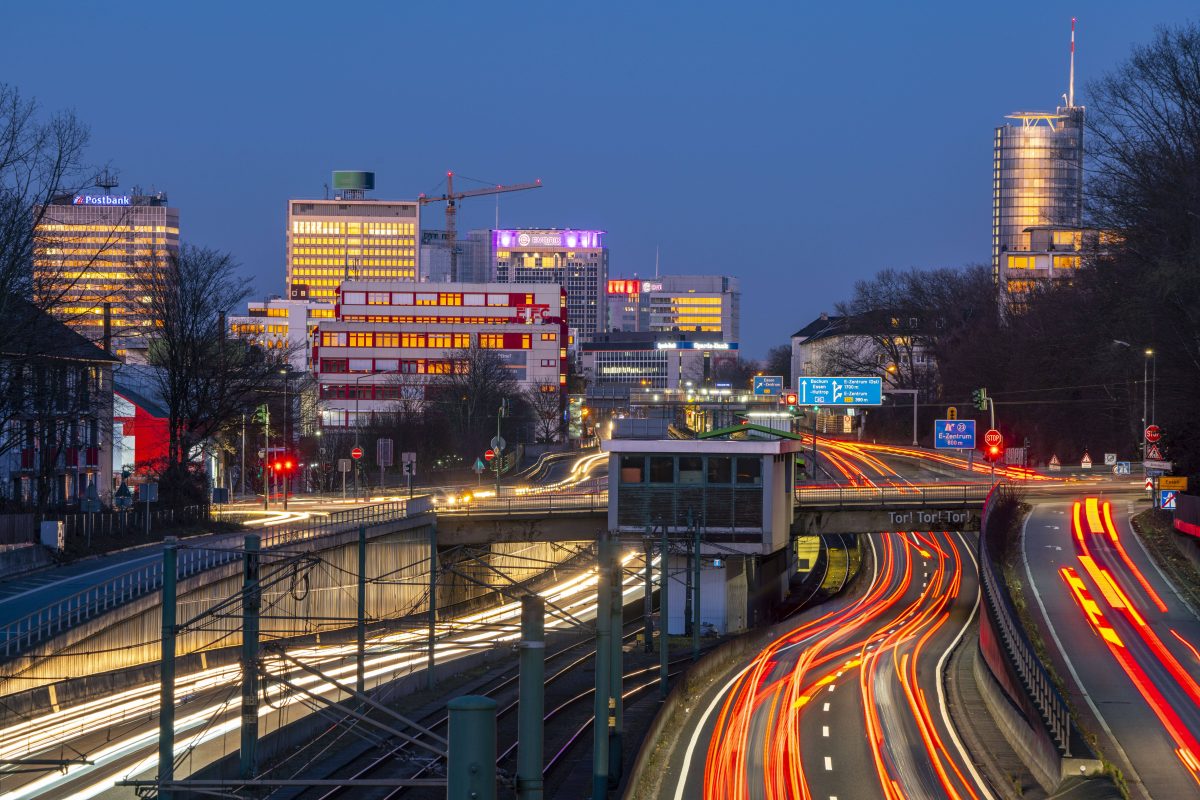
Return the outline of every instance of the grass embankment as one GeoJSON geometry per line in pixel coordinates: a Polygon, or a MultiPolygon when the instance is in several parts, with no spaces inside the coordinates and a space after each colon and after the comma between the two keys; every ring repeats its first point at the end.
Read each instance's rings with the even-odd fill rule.
{"type": "Polygon", "coordinates": [[[1200,609],[1200,571],[1195,562],[1186,555],[1182,548],[1192,544],[1172,528],[1172,512],[1156,509],[1148,509],[1132,518],[1133,528],[1158,566],[1166,575],[1176,589],[1194,609],[1200,609]]]}
{"type": "Polygon", "coordinates": [[[1097,736],[1082,720],[1071,693],[1058,671],[1043,638],[1041,628],[1032,613],[1025,591],[1023,561],[1021,554],[1023,524],[1032,507],[1024,499],[1021,490],[1009,488],[996,501],[996,505],[992,513],[993,541],[999,543],[997,552],[993,555],[1000,566],[1005,585],[1018,617],[1018,621],[1030,641],[1036,656],[1045,669],[1059,693],[1066,702],[1075,725],[1097,755],[1103,765],[1104,772],[1124,798],[1130,798],[1130,791],[1121,769],[1104,755],[1097,736]]]}

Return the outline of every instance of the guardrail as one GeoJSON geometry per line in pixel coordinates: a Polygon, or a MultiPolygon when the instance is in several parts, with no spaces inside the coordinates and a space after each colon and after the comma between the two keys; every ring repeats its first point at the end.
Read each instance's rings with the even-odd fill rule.
{"type": "Polygon", "coordinates": [[[476,499],[463,503],[439,503],[433,509],[440,515],[467,516],[524,513],[562,513],[588,511],[607,511],[609,493],[605,490],[586,493],[557,493],[522,495],[509,495],[476,499]]]}
{"type": "MultiPolygon", "coordinates": [[[[159,590],[162,585],[162,562],[157,560],[150,564],[122,573],[5,625],[0,630],[4,658],[11,658],[71,627],[131,601],[159,590]]],[[[265,551],[353,529],[361,525],[374,525],[428,512],[432,509],[430,497],[423,496],[414,498],[358,507],[332,513],[313,524],[293,528],[284,526],[261,529],[261,546],[265,551]]],[[[182,544],[177,559],[179,579],[189,577],[236,560],[244,543],[244,534],[233,534],[205,540],[197,545],[182,544]]]]}
{"type": "Polygon", "coordinates": [[[938,504],[980,505],[985,501],[992,487],[988,484],[954,484],[940,485],[892,487],[796,487],[794,494],[796,503],[801,506],[834,507],[861,507],[906,506],[938,504]]]}
{"type": "MultiPolygon", "coordinates": [[[[1030,641],[1017,619],[1017,613],[1009,596],[1002,577],[989,552],[989,521],[993,507],[990,495],[983,514],[978,549],[985,624],[990,624],[998,635],[1007,664],[1015,673],[1027,697],[1031,700],[1045,731],[1053,740],[1062,756],[1070,757],[1072,723],[1068,706],[1036,654],[1030,641]]],[[[995,666],[989,660],[988,665],[995,675],[995,666]]],[[[996,675],[1004,683],[1002,676],[996,675]]]]}

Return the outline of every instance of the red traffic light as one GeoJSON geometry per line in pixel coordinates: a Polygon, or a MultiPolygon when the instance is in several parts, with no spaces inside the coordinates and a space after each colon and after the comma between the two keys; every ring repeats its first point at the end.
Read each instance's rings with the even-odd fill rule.
{"type": "Polygon", "coordinates": [[[789,393],[785,395],[785,403],[788,405],[793,406],[798,404],[798,395],[795,393],[789,393]]]}
{"type": "Polygon", "coordinates": [[[995,463],[1003,458],[1004,454],[1004,448],[1002,444],[993,444],[987,446],[984,451],[984,457],[987,461],[995,463]]]}

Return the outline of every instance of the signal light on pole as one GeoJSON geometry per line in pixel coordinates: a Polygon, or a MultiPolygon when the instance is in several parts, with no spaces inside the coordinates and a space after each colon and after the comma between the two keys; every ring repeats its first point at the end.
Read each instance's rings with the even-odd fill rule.
{"type": "Polygon", "coordinates": [[[798,395],[795,393],[789,393],[784,396],[785,404],[789,406],[796,406],[798,403],[798,395]]]}
{"type": "Polygon", "coordinates": [[[1004,452],[1005,452],[1003,443],[995,444],[987,445],[984,452],[985,459],[990,462],[995,463],[1001,460],[1004,456],[1004,452]]]}

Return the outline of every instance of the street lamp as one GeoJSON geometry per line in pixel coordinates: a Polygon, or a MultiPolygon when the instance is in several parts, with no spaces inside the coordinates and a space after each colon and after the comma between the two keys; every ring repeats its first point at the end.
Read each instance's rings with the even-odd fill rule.
{"type": "MultiPolygon", "coordinates": [[[[1155,352],[1151,349],[1147,348],[1144,353],[1151,366],[1151,382],[1152,380],[1150,411],[1148,422],[1152,426],[1156,421],[1155,406],[1156,408],[1156,359],[1155,352]]],[[[1146,382],[1145,367],[1144,362],[1144,417],[1145,415],[1145,386],[1146,382]]],[[[1142,428],[1146,427],[1145,420],[1142,428]]]]}

